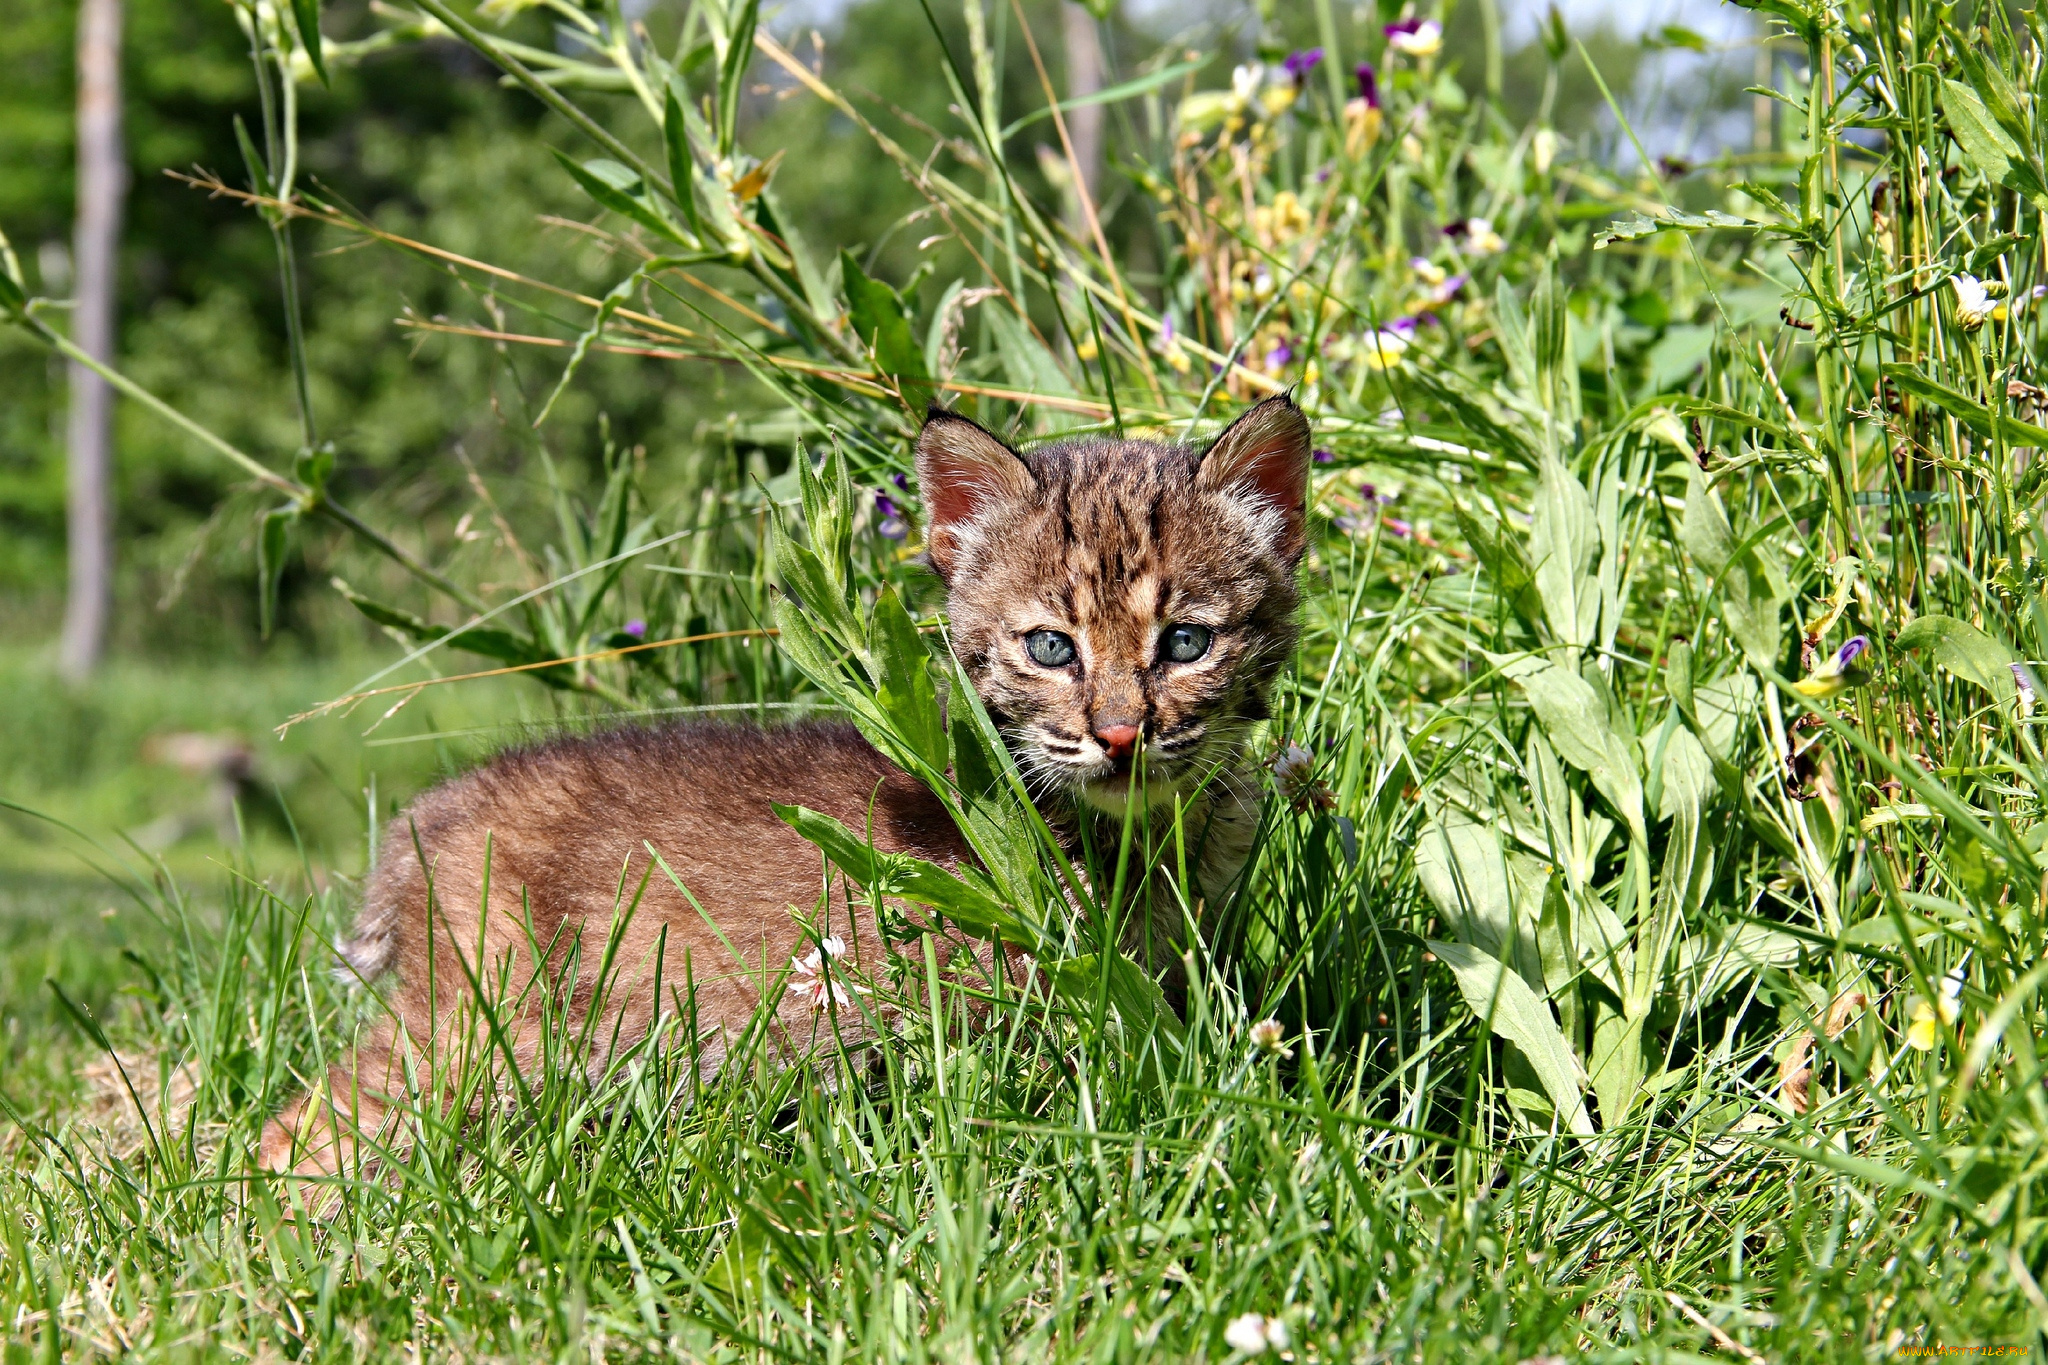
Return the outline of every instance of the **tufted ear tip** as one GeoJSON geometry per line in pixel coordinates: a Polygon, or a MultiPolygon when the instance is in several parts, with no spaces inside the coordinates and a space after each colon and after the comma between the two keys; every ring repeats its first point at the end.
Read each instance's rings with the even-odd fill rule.
{"type": "Polygon", "coordinates": [[[1230,424],[1201,457],[1197,478],[1199,485],[1257,502],[1282,513],[1281,549],[1291,558],[1300,556],[1306,545],[1305,521],[1308,473],[1312,458],[1312,435],[1307,417],[1292,400],[1292,390],[1258,403],[1230,424]]]}
{"type": "Polygon", "coordinates": [[[949,576],[961,534],[997,507],[1028,498],[1036,482],[1023,458],[1002,440],[973,421],[933,403],[917,441],[916,460],[920,493],[926,509],[929,565],[943,577],[949,576]]]}

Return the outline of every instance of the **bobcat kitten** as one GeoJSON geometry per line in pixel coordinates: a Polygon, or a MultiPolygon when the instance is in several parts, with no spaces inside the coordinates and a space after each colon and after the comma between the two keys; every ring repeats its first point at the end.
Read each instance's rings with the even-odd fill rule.
{"type": "MultiPolygon", "coordinates": [[[[687,976],[706,1069],[757,1013],[761,985],[794,960],[794,976],[776,1008],[777,1047],[799,1050],[834,1004],[828,1036],[860,1037],[859,981],[880,975],[888,952],[872,918],[833,893],[820,943],[791,910],[817,905],[823,886],[819,853],[774,815],[770,802],[802,803],[872,833],[877,846],[956,867],[972,857],[942,802],[841,723],[811,722],[770,729],[700,723],[621,729],[510,752],[423,795],[391,824],[343,958],[364,981],[385,980],[387,1011],[319,1090],[296,1098],[267,1126],[259,1157],[264,1167],[317,1176],[342,1170],[358,1133],[376,1133],[408,1083],[460,1074],[465,1046],[534,1072],[551,1015],[583,1023],[618,906],[646,882],[637,913],[619,936],[598,1026],[580,1035],[630,1047],[657,1021],[656,954],[672,1009],[687,976]],[[479,989],[499,1006],[501,1042],[471,1027],[479,989]],[[694,906],[649,859],[650,844],[695,899],[694,906]]],[[[928,517],[928,562],[946,584],[954,647],[1052,825],[1071,834],[1080,820],[1120,821],[1129,803],[1158,820],[1183,799],[1190,831],[1208,826],[1199,881],[1212,902],[1240,868],[1256,813],[1237,768],[1247,727],[1265,715],[1270,686],[1293,648],[1310,445],[1308,422],[1288,397],[1258,404],[1207,447],[1076,437],[1020,453],[971,421],[935,408],[917,441],[917,471],[928,517]],[[1133,792],[1133,759],[1142,742],[1145,782],[1133,792]]],[[[1182,917],[1163,898],[1129,940],[1169,970],[1180,947],[1182,917]]],[[[985,944],[972,947],[985,973],[1009,970],[985,944]]]]}

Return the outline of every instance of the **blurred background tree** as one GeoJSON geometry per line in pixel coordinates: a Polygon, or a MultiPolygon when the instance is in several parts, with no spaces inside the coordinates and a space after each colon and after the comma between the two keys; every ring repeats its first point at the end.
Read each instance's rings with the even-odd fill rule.
{"type": "MultiPolygon", "coordinates": [[[[18,330],[0,331],[0,679],[11,714],[45,718],[0,747],[0,789],[118,829],[160,821],[168,775],[135,761],[154,733],[224,724],[250,739],[388,641],[324,584],[343,567],[332,538],[306,537],[285,568],[272,637],[258,632],[256,492],[210,454],[130,403],[115,408],[115,564],[109,632],[115,678],[79,692],[54,677],[65,570],[65,370],[18,330]]],[[[431,261],[305,225],[295,235],[312,408],[337,453],[336,490],[377,524],[422,527],[444,545],[477,535],[474,470],[488,483],[509,526],[548,539],[556,486],[594,487],[613,447],[643,461],[642,487],[670,506],[686,505],[709,476],[752,457],[747,422],[780,405],[738,368],[594,354],[541,432],[530,421],[560,373],[558,353],[409,329],[409,321],[503,317],[500,301],[431,261]]],[[[274,245],[259,214],[171,177],[199,170],[247,183],[235,125],[262,126],[247,40],[232,6],[127,0],[123,80],[129,186],[119,259],[117,361],[130,376],[226,438],[281,464],[301,442],[274,245]]],[[[554,116],[454,43],[428,40],[329,63],[330,84],[301,84],[301,181],[392,232],[601,296],[622,273],[605,240],[585,230],[591,207],[548,151],[576,141],[554,116]]],[[[1362,34],[1401,12],[1393,4],[1128,5],[1032,0],[987,20],[1005,122],[1042,107],[1047,84],[1069,98],[1205,53],[1194,85],[1228,86],[1232,65],[1321,44],[1329,22],[1362,34]],[[1014,20],[1028,17],[1044,76],[1014,20]]],[[[793,168],[772,182],[778,214],[826,255],[843,243],[875,277],[926,289],[925,310],[950,279],[976,274],[961,245],[921,248],[938,231],[922,199],[854,123],[763,62],[744,90],[743,145],[763,158],[787,148],[793,168]]],[[[35,289],[62,298],[72,289],[76,0],[0,1],[0,214],[35,289]]],[[[981,175],[936,129],[952,126],[942,58],[922,6],[897,0],[816,4],[767,16],[788,47],[859,101],[864,115],[955,174],[981,175]]],[[[1616,142],[1597,84],[1540,13],[1488,4],[1456,7],[1445,36],[1443,108],[1493,83],[1511,121],[1545,110],[1562,136],[1616,142]]],[[[1161,151],[1180,79],[1147,97],[1067,110],[1067,136],[1100,146],[1092,201],[1105,236],[1137,286],[1157,277],[1168,243],[1126,151],[1161,151]]],[[[314,830],[346,829],[363,781],[352,732],[301,763],[266,742],[257,787],[279,785],[314,830]]],[[[1085,234],[1053,121],[1037,117],[1009,139],[1019,191],[1085,234]]],[[[1591,24],[1581,36],[1617,92],[1660,78],[1671,39],[1591,24]]],[[[369,0],[328,0],[321,22],[331,44],[364,38],[384,26],[369,0]]],[[[542,9],[525,10],[506,31],[538,47],[562,41],[542,9]]],[[[960,6],[932,7],[957,60],[970,49],[960,6]]],[[[653,3],[642,14],[659,41],[673,41],[677,7],[653,3]]],[[[1689,146],[1699,129],[1657,127],[1651,140],[1689,146]]],[[[1734,108],[1725,78],[1695,108],[1734,108]]],[[[421,749],[417,773],[455,759],[421,749]]]]}

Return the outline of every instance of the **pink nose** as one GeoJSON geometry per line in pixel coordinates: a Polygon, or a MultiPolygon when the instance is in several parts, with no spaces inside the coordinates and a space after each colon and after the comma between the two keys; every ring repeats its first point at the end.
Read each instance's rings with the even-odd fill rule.
{"type": "Polygon", "coordinates": [[[1135,747],[1140,731],[1136,725],[1120,724],[1101,727],[1095,730],[1095,736],[1106,748],[1111,759],[1124,759],[1130,757],[1135,747]]]}

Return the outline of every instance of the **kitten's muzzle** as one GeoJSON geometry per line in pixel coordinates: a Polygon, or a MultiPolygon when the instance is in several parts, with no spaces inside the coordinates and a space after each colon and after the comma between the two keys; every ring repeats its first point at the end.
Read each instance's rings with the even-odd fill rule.
{"type": "Polygon", "coordinates": [[[1119,772],[1127,770],[1136,747],[1140,734],[1140,727],[1134,724],[1120,723],[1095,726],[1094,736],[1103,746],[1108,756],[1116,765],[1119,772]]]}

